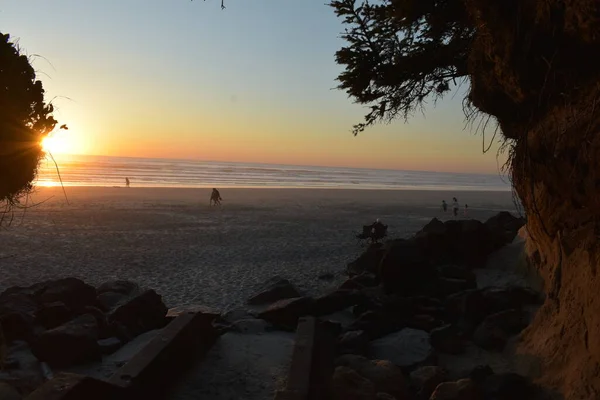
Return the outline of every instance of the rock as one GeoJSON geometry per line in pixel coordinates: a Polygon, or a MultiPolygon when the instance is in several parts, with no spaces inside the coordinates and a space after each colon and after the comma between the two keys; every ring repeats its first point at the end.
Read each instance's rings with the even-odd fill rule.
{"type": "Polygon", "coordinates": [[[373,274],[368,272],[364,272],[353,276],[349,278],[340,285],[339,289],[354,290],[360,290],[366,287],[371,287],[378,286],[379,282],[378,278],[373,274]]]}
{"type": "Polygon", "coordinates": [[[299,318],[312,313],[314,309],[314,299],[307,297],[298,297],[296,298],[286,299],[278,301],[272,304],[265,310],[258,314],[258,318],[263,319],[271,323],[277,327],[288,330],[295,330],[299,318]]]}
{"type": "Polygon", "coordinates": [[[405,296],[409,296],[415,294],[421,294],[431,286],[435,279],[437,272],[429,262],[427,255],[419,246],[415,240],[396,240],[390,243],[389,247],[381,261],[380,268],[380,278],[386,293],[401,293],[405,296]]]}
{"type": "Polygon", "coordinates": [[[375,399],[378,400],[397,400],[396,397],[386,393],[379,392],[378,394],[377,392],[375,399]]]}
{"type": "Polygon", "coordinates": [[[453,354],[459,354],[464,353],[465,347],[461,332],[455,325],[448,324],[432,330],[430,334],[430,341],[432,346],[439,352],[453,354]]]}
{"type": "Polygon", "coordinates": [[[39,302],[42,304],[48,304],[58,302],[63,302],[70,310],[78,310],[90,305],[94,305],[96,301],[96,289],[77,278],[66,278],[44,282],[44,288],[39,295],[39,302]]]}
{"type": "Polygon", "coordinates": [[[185,306],[177,307],[169,309],[166,316],[170,318],[175,318],[182,314],[189,313],[210,315],[215,319],[220,318],[221,312],[217,309],[202,305],[187,305],[185,306]]]}
{"type": "Polygon", "coordinates": [[[421,330],[428,332],[430,332],[436,328],[437,328],[443,323],[430,315],[424,314],[419,314],[411,318],[406,322],[406,326],[410,328],[421,330]]]}
{"type": "Polygon", "coordinates": [[[420,366],[428,362],[432,357],[433,353],[433,349],[430,343],[430,338],[428,332],[406,328],[398,332],[385,336],[370,343],[370,354],[375,358],[389,360],[398,366],[404,368],[410,368],[420,366]]]}
{"type": "Polygon", "coordinates": [[[123,343],[122,342],[119,338],[115,337],[112,337],[104,339],[98,341],[98,345],[102,354],[107,355],[111,354],[118,350],[118,349],[122,347],[123,343]]]}
{"type": "Polygon", "coordinates": [[[485,221],[484,225],[490,234],[491,239],[494,247],[497,248],[505,244],[511,243],[521,227],[525,224],[525,220],[514,216],[508,212],[503,211],[485,221]]]}
{"type": "Polygon", "coordinates": [[[269,323],[261,319],[250,318],[248,319],[243,319],[235,321],[231,326],[232,330],[240,333],[253,334],[259,334],[264,332],[268,330],[269,323]]]}
{"type": "Polygon", "coordinates": [[[371,381],[376,392],[382,392],[387,393],[398,398],[403,399],[408,395],[408,388],[401,369],[388,360],[370,360],[361,356],[347,354],[336,358],[336,366],[343,366],[351,368],[363,377],[371,381]]]}
{"type": "Polygon", "coordinates": [[[371,341],[398,331],[406,327],[405,326],[404,322],[393,315],[380,311],[367,311],[362,314],[349,326],[348,330],[360,330],[364,331],[371,341]]]}
{"type": "Polygon", "coordinates": [[[348,308],[358,304],[365,303],[367,299],[365,295],[359,291],[353,290],[345,290],[339,289],[321,296],[315,299],[314,310],[315,315],[319,316],[328,315],[348,308]]]}
{"type": "Polygon", "coordinates": [[[480,366],[476,366],[469,374],[469,378],[474,382],[478,384],[480,384],[484,382],[486,378],[487,378],[495,373],[494,372],[490,366],[486,365],[482,365],[480,366]]]}
{"type": "Polygon", "coordinates": [[[124,295],[132,295],[140,290],[139,286],[135,283],[130,281],[122,280],[115,280],[106,282],[100,285],[97,290],[98,295],[103,294],[109,292],[116,293],[124,295]]]}
{"type": "Polygon", "coordinates": [[[11,293],[4,295],[0,296],[0,315],[11,313],[15,313],[28,314],[32,315],[38,310],[38,306],[35,300],[32,296],[20,293],[11,293]]]}
{"type": "Polygon", "coordinates": [[[505,373],[501,374],[497,374],[487,377],[481,386],[485,399],[500,400],[528,400],[534,397],[535,389],[533,384],[524,377],[514,373],[505,373]]]}
{"type": "Polygon", "coordinates": [[[370,245],[365,252],[360,255],[356,260],[347,264],[347,272],[350,277],[367,272],[377,274],[381,260],[386,251],[380,243],[379,243],[370,245]]]}
{"type": "Polygon", "coordinates": [[[457,279],[451,278],[439,277],[437,280],[437,287],[436,294],[441,298],[445,298],[450,295],[470,289],[473,286],[472,283],[464,279],[457,279]]]}
{"type": "Polygon", "coordinates": [[[433,393],[437,386],[446,380],[447,372],[444,368],[436,366],[426,366],[417,369],[410,374],[410,378],[412,385],[415,389],[420,399],[429,399],[430,395],[433,393]]]}
{"type": "Polygon", "coordinates": [[[0,399],[5,400],[21,400],[22,398],[18,391],[15,388],[8,384],[4,382],[0,382],[0,399]]]}
{"type": "Polygon", "coordinates": [[[363,356],[367,355],[369,343],[369,338],[365,331],[359,330],[349,331],[340,336],[338,340],[338,346],[340,354],[354,354],[363,356]]]}
{"type": "Polygon", "coordinates": [[[4,382],[9,384],[15,388],[21,393],[26,394],[31,392],[44,382],[44,377],[41,370],[41,366],[39,361],[32,353],[26,342],[16,341],[6,349],[7,359],[10,359],[12,364],[17,366],[11,369],[6,368],[4,372],[0,372],[0,382],[4,382]]]}
{"type": "Polygon", "coordinates": [[[475,289],[477,286],[476,277],[475,273],[471,270],[463,266],[455,265],[449,264],[451,265],[442,265],[437,268],[439,273],[441,277],[453,279],[459,279],[467,281],[468,287],[463,290],[471,289],[475,289]]]}
{"type": "Polygon", "coordinates": [[[238,307],[236,308],[230,309],[221,314],[220,320],[224,322],[232,324],[238,320],[247,319],[252,319],[257,317],[247,309],[242,307],[238,307]]]}
{"type": "Polygon", "coordinates": [[[487,350],[491,350],[502,351],[509,337],[513,334],[520,332],[526,325],[521,311],[515,310],[507,310],[486,317],[482,323],[478,326],[473,335],[473,341],[480,347],[487,350]]]}
{"type": "Polygon", "coordinates": [[[14,313],[6,313],[0,316],[0,328],[2,332],[5,343],[10,343],[16,340],[32,341],[34,334],[34,318],[29,314],[13,312],[14,313]]]}
{"type": "Polygon", "coordinates": [[[153,290],[146,290],[136,295],[129,298],[124,302],[117,306],[109,315],[109,322],[113,323],[116,322],[123,326],[134,336],[152,330],[161,328],[165,325],[166,319],[167,309],[160,296],[153,290]]]}
{"type": "Polygon", "coordinates": [[[301,295],[294,285],[293,285],[286,279],[276,276],[265,282],[255,295],[250,298],[247,303],[252,305],[269,304],[284,299],[301,297],[301,295]]]}
{"type": "Polygon", "coordinates": [[[431,400],[487,400],[487,398],[482,398],[475,384],[469,379],[462,379],[456,382],[446,382],[439,384],[429,399],[431,400]]]}
{"type": "Polygon", "coordinates": [[[329,281],[334,279],[334,274],[330,272],[323,272],[325,273],[321,273],[318,277],[318,279],[322,280],[326,280],[329,281]]]}
{"type": "Polygon", "coordinates": [[[43,332],[34,344],[33,351],[35,355],[39,360],[47,362],[52,366],[60,367],[64,367],[88,361],[97,360],[100,356],[100,348],[97,342],[98,338],[98,325],[96,319],[93,315],[85,314],[56,328],[43,332]]]}
{"type": "Polygon", "coordinates": [[[52,329],[69,321],[73,315],[69,309],[64,303],[60,302],[56,302],[54,303],[50,303],[45,305],[36,312],[35,317],[35,322],[41,325],[47,329],[52,329]]]}
{"type": "Polygon", "coordinates": [[[351,368],[341,366],[336,368],[333,375],[331,384],[332,390],[332,400],[372,400],[376,399],[376,394],[373,383],[359,374],[351,368]]]}
{"type": "Polygon", "coordinates": [[[97,296],[97,302],[101,309],[106,312],[111,310],[120,303],[124,301],[127,297],[127,295],[120,293],[108,291],[102,293],[97,296]]]}

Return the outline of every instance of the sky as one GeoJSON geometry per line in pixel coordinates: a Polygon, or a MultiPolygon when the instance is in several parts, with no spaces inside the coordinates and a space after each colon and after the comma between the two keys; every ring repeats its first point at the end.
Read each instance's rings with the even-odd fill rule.
{"type": "Polygon", "coordinates": [[[496,158],[496,144],[484,155],[482,151],[483,137],[474,128],[466,126],[461,106],[466,88],[459,89],[421,114],[417,114],[406,123],[402,120],[375,126],[355,137],[351,133],[352,125],[361,121],[367,109],[352,102],[343,91],[334,90],[335,79],[342,69],[334,60],[334,52],[345,44],[339,36],[344,27],[323,0],[226,0],[226,9],[222,11],[218,0],[0,0],[0,31],[11,35],[31,58],[46,90],[47,98],[55,105],[58,123],[67,123],[69,130],[55,131],[55,151],[76,154],[197,159],[204,160],[458,172],[497,173],[506,157],[496,158]]]}

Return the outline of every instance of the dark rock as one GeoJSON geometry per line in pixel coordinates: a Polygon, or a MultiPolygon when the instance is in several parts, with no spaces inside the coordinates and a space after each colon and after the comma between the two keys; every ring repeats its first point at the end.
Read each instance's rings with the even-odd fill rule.
{"type": "Polygon", "coordinates": [[[241,307],[230,309],[221,314],[220,320],[224,321],[223,322],[232,324],[236,321],[244,319],[249,319],[256,318],[256,315],[245,308],[241,307]]]}
{"type": "Polygon", "coordinates": [[[97,302],[101,309],[105,311],[109,311],[117,305],[122,302],[127,298],[127,295],[121,293],[108,291],[101,293],[97,296],[97,302]]]}
{"type": "Polygon", "coordinates": [[[376,392],[382,392],[387,393],[399,399],[405,399],[408,394],[408,387],[401,369],[388,360],[370,360],[361,356],[347,354],[339,357],[335,360],[336,366],[341,366],[351,368],[361,376],[371,381],[376,392]]]}
{"type": "Polygon", "coordinates": [[[198,313],[212,316],[213,320],[219,318],[221,314],[220,311],[214,308],[203,305],[188,305],[169,309],[167,313],[167,317],[176,317],[183,314],[188,313],[192,313],[196,314],[198,313]]]}
{"type": "Polygon", "coordinates": [[[402,368],[410,368],[422,366],[431,361],[434,354],[430,341],[429,334],[423,331],[406,328],[398,332],[393,333],[371,342],[369,348],[370,355],[374,358],[383,359],[387,359],[402,368]]]}
{"type": "Polygon", "coordinates": [[[347,367],[341,366],[336,368],[333,375],[331,384],[332,392],[332,400],[374,400],[376,395],[375,389],[373,383],[367,379],[363,377],[356,371],[347,367]]]}
{"type": "Polygon", "coordinates": [[[45,287],[39,294],[39,302],[42,304],[48,304],[58,302],[63,302],[70,310],[77,310],[89,305],[94,305],[96,300],[96,292],[95,288],[76,278],[66,278],[50,281],[44,283],[45,287]]]}
{"type": "Polygon", "coordinates": [[[397,398],[391,395],[386,393],[378,392],[376,395],[375,400],[398,400],[397,398]]]}
{"type": "Polygon", "coordinates": [[[0,382],[0,399],[5,400],[21,400],[22,398],[19,392],[13,387],[7,383],[4,382],[0,382]]]}
{"type": "Polygon", "coordinates": [[[129,298],[123,303],[117,306],[109,315],[109,322],[116,322],[128,329],[131,335],[135,336],[148,331],[161,328],[165,325],[166,321],[167,308],[163,302],[162,297],[153,290],[146,290],[136,295],[129,298]]]}
{"type": "Polygon", "coordinates": [[[258,314],[258,318],[263,319],[271,323],[278,328],[289,330],[295,330],[299,318],[312,313],[314,309],[314,299],[307,297],[298,297],[296,298],[286,299],[278,301],[272,304],[265,310],[258,314]]]}
{"type": "Polygon", "coordinates": [[[488,400],[483,398],[482,398],[478,389],[474,382],[469,379],[462,379],[456,382],[446,382],[439,384],[429,399],[432,400],[488,400]]]}
{"type": "Polygon", "coordinates": [[[138,292],[140,290],[139,286],[135,283],[130,281],[122,280],[117,280],[113,281],[109,281],[102,284],[98,287],[97,292],[99,295],[108,292],[118,293],[124,295],[131,295],[138,292]]]}
{"type": "Polygon", "coordinates": [[[517,310],[507,310],[486,317],[482,323],[478,326],[473,335],[473,340],[479,347],[490,350],[502,351],[509,337],[513,334],[520,332],[526,325],[521,311],[517,310]]]}
{"type": "Polygon", "coordinates": [[[5,364],[4,372],[0,372],[0,382],[4,382],[9,384],[15,388],[21,393],[25,395],[31,392],[44,382],[44,377],[41,370],[41,365],[38,359],[32,353],[27,343],[19,341],[15,342],[6,348],[6,357],[12,365],[9,369],[5,364]]]}
{"type": "Polygon", "coordinates": [[[0,315],[12,313],[27,314],[32,315],[38,310],[38,306],[33,296],[20,293],[11,293],[4,295],[0,296],[0,315]]]}
{"type": "Polygon", "coordinates": [[[98,338],[98,325],[96,319],[93,315],[85,314],[56,328],[46,331],[39,336],[33,347],[33,351],[38,359],[56,367],[64,367],[88,361],[99,359],[100,355],[100,348],[97,342],[98,338]]]}
{"type": "Polygon", "coordinates": [[[465,348],[464,342],[462,336],[462,332],[455,325],[448,324],[432,330],[430,336],[431,345],[439,352],[453,354],[460,354],[464,352],[465,348]]]}
{"type": "Polygon", "coordinates": [[[469,286],[465,289],[476,289],[476,277],[475,273],[471,270],[463,266],[448,264],[450,265],[443,265],[438,267],[438,271],[440,275],[445,278],[455,279],[459,279],[467,281],[469,286]]]}
{"type": "Polygon", "coordinates": [[[512,373],[504,373],[502,374],[497,374],[487,377],[481,386],[485,399],[500,400],[529,400],[534,396],[535,388],[525,377],[512,373]]]}
{"type": "Polygon", "coordinates": [[[377,274],[380,262],[385,252],[385,247],[380,243],[375,244],[371,244],[364,253],[363,253],[354,261],[347,264],[347,272],[350,277],[367,272],[377,274]]]}
{"type": "Polygon", "coordinates": [[[474,382],[478,384],[480,384],[484,382],[486,378],[487,378],[495,373],[489,365],[482,365],[474,368],[469,374],[469,378],[474,382]]]}
{"type": "Polygon", "coordinates": [[[514,238],[517,234],[519,229],[525,224],[525,220],[514,216],[508,212],[504,211],[492,217],[483,224],[490,233],[492,242],[495,248],[501,247],[503,245],[512,242],[514,238]]]}
{"type": "Polygon", "coordinates": [[[436,328],[440,327],[442,325],[442,321],[439,320],[430,315],[424,314],[418,314],[411,318],[406,321],[406,326],[410,328],[421,330],[428,332],[430,332],[436,328]]]}
{"type": "Polygon", "coordinates": [[[473,286],[472,283],[464,279],[457,279],[451,278],[439,277],[436,282],[437,286],[436,294],[441,298],[445,298],[450,295],[470,289],[473,286]]]}
{"type": "Polygon", "coordinates": [[[425,366],[414,370],[416,371],[411,372],[410,377],[411,383],[420,399],[429,399],[430,395],[433,393],[437,386],[446,380],[447,372],[444,368],[437,366],[425,366]]]}
{"type": "Polygon", "coordinates": [[[376,275],[368,272],[364,272],[358,275],[355,275],[345,281],[340,285],[339,289],[343,289],[352,290],[354,289],[359,290],[368,287],[373,287],[378,285],[379,281],[376,275]]]}
{"type": "Polygon", "coordinates": [[[112,337],[104,339],[98,341],[98,345],[102,354],[107,355],[111,354],[118,350],[118,349],[122,347],[123,343],[122,342],[119,338],[115,337],[112,337]]]}
{"type": "Polygon", "coordinates": [[[301,297],[301,295],[294,285],[292,284],[286,279],[276,276],[265,282],[255,295],[254,295],[248,300],[248,304],[254,305],[267,304],[275,302],[284,299],[301,297]]]}
{"type": "Polygon", "coordinates": [[[53,302],[55,303],[50,303],[43,306],[36,312],[35,317],[35,322],[41,325],[47,329],[52,329],[69,321],[73,315],[70,309],[62,302],[53,302]]]}
{"type": "Polygon", "coordinates": [[[361,330],[354,331],[349,331],[340,336],[338,340],[339,354],[354,354],[363,356],[367,355],[369,343],[369,338],[365,332],[361,330]]]}
{"type": "Polygon", "coordinates": [[[234,322],[231,326],[231,330],[241,333],[250,334],[259,334],[264,332],[268,330],[270,326],[268,322],[264,320],[260,319],[252,318],[246,319],[241,319],[234,322]]]}
{"type": "Polygon", "coordinates": [[[2,331],[4,340],[6,343],[10,343],[16,340],[23,340],[28,342],[31,341],[34,335],[34,319],[30,314],[13,312],[11,313],[6,313],[0,316],[0,328],[2,331]]]}
{"type": "Polygon", "coordinates": [[[315,299],[314,310],[315,315],[320,316],[326,315],[349,308],[355,305],[363,303],[366,301],[366,297],[362,292],[354,290],[345,290],[339,289],[321,296],[315,299]]]}
{"type": "Polygon", "coordinates": [[[330,272],[324,272],[326,273],[321,273],[318,277],[318,279],[322,280],[326,280],[329,281],[334,279],[334,274],[330,272]]]}
{"type": "Polygon", "coordinates": [[[77,315],[83,315],[87,314],[89,315],[93,315],[97,322],[99,333],[100,338],[106,338],[105,333],[107,331],[109,324],[108,320],[105,314],[101,310],[96,307],[90,306],[85,306],[77,315]]]}
{"type": "Polygon", "coordinates": [[[384,288],[387,293],[401,293],[405,296],[420,294],[428,290],[434,282],[437,272],[429,262],[427,255],[419,246],[415,240],[405,240],[401,239],[390,242],[389,247],[381,261],[380,268],[380,278],[384,288]]]}
{"type": "Polygon", "coordinates": [[[404,321],[391,314],[380,311],[367,311],[359,316],[350,326],[347,330],[360,330],[364,331],[371,341],[398,331],[406,327],[406,325],[404,321]]]}

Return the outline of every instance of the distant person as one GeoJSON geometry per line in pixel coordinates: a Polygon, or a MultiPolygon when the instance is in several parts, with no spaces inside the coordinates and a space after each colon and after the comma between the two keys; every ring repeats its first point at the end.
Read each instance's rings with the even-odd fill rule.
{"type": "Polygon", "coordinates": [[[442,199],[442,210],[445,212],[447,212],[448,205],[447,204],[444,199],[443,201],[442,199]]]}
{"type": "Polygon", "coordinates": [[[454,218],[458,216],[458,212],[460,207],[458,201],[456,197],[453,197],[453,202],[452,204],[454,218]]]}
{"type": "Polygon", "coordinates": [[[126,177],[125,179],[126,185],[126,187],[130,187],[130,181],[128,177],[126,177]]]}
{"type": "Polygon", "coordinates": [[[213,188],[212,191],[209,203],[209,205],[215,205],[213,206],[220,205],[221,203],[222,198],[219,191],[215,188],[213,188]]]}
{"type": "Polygon", "coordinates": [[[465,204],[464,215],[466,218],[468,215],[468,204],[465,204]]]}

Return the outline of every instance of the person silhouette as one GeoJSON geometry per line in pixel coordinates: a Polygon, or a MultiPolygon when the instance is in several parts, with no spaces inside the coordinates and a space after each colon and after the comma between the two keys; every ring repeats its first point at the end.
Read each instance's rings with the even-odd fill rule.
{"type": "Polygon", "coordinates": [[[125,179],[126,185],[126,187],[130,187],[130,181],[128,177],[126,177],[125,179]]]}
{"type": "Polygon", "coordinates": [[[456,217],[458,216],[458,212],[460,207],[458,201],[456,197],[453,197],[453,201],[452,205],[453,211],[453,216],[456,217]]]}
{"type": "Polygon", "coordinates": [[[446,202],[444,201],[446,200],[442,200],[442,209],[445,213],[447,210],[448,206],[446,202]]]}
{"type": "Polygon", "coordinates": [[[209,205],[214,205],[214,206],[222,204],[221,203],[222,198],[219,191],[215,188],[213,188],[212,191],[211,196],[209,201],[209,205]]]}

